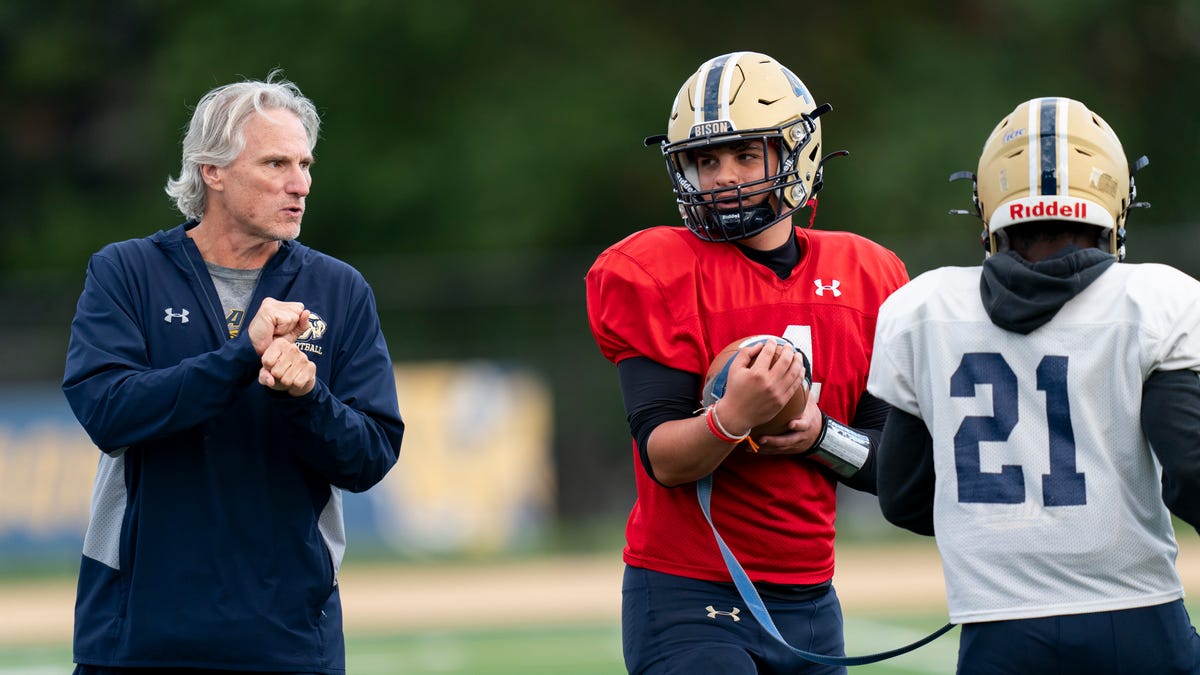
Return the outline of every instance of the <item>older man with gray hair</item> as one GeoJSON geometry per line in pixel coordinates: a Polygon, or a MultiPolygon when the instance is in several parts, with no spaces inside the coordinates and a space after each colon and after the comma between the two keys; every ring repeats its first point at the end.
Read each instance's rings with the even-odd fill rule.
{"type": "Polygon", "coordinates": [[[198,102],[183,144],[182,169],[166,188],[187,222],[152,236],[110,244],[92,256],[71,330],[62,389],[76,416],[101,452],[79,574],[73,656],[77,675],[227,672],[344,673],[345,663],[338,571],[346,545],[341,493],[364,491],[379,482],[397,461],[403,433],[392,367],[370,287],[356,269],[296,242],[312,181],[311,168],[321,120],[312,102],[275,70],[265,80],[233,83],[212,90],[198,102]]]}

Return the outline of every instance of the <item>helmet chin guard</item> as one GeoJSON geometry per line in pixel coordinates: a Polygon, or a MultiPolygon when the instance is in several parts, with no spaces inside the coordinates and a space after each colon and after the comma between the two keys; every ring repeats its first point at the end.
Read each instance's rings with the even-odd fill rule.
{"type": "Polygon", "coordinates": [[[704,233],[697,233],[700,237],[713,241],[734,241],[750,237],[763,231],[781,219],[775,208],[768,205],[760,205],[728,210],[710,209],[702,218],[704,233]]]}

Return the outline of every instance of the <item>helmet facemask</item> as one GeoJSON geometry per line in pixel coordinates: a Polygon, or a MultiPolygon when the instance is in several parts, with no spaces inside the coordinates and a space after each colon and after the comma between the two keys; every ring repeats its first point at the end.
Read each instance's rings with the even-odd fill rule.
{"type": "Polygon", "coordinates": [[[725,137],[719,136],[668,144],[664,142],[662,148],[682,218],[687,226],[702,239],[710,241],[735,241],[755,236],[787,217],[808,203],[812,174],[801,175],[799,170],[801,153],[817,151],[810,147],[815,122],[805,114],[797,121],[780,130],[753,130],[725,137]],[[702,149],[720,146],[761,143],[762,150],[762,178],[734,185],[718,186],[702,191],[696,156],[702,149]],[[784,142],[784,134],[792,139],[792,143],[784,142]]]}

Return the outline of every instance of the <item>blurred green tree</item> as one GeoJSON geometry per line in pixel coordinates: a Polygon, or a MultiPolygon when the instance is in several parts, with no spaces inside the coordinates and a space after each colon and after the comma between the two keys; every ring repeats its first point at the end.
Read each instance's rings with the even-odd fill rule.
{"type": "Polygon", "coordinates": [[[281,68],[318,104],[325,118],[302,240],[357,265],[374,285],[395,359],[484,358],[521,362],[545,373],[557,391],[560,508],[569,515],[620,510],[629,505],[628,442],[615,374],[590,342],[583,305],[583,273],[602,248],[638,228],[679,223],[660,155],[640,140],[663,130],[676,89],[703,60],[744,48],[768,53],[790,66],[833,111],[823,119],[826,151],[847,148],[851,156],[829,163],[817,227],[863,232],[899,252],[913,274],[937,265],[978,263],[977,224],[945,213],[969,205],[969,186],[946,183],[952,170],[973,169],[983,140],[996,122],[1020,101],[1043,94],[1081,98],[1117,128],[1131,158],[1147,153],[1153,162],[1137,182],[1154,209],[1133,215],[1130,260],[1161,260],[1200,273],[1200,256],[1179,241],[1189,237],[1192,156],[1199,145],[1200,6],[1192,0],[985,0],[801,4],[772,0],[737,6],[705,0],[679,7],[626,0],[554,3],[447,0],[394,3],[247,0],[201,4],[120,0],[95,5],[18,0],[0,5],[0,298],[25,319],[5,340],[18,363],[0,375],[2,382],[58,378],[67,328],[88,255],[109,241],[146,235],[181,221],[161,187],[178,169],[179,143],[193,104],[209,87],[281,68]]]}

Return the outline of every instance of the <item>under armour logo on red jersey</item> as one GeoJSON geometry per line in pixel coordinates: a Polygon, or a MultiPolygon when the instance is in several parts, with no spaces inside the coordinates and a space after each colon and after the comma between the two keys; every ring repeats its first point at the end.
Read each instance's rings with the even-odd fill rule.
{"type": "Polygon", "coordinates": [[[740,617],[737,615],[740,613],[740,609],[734,606],[730,612],[716,610],[712,605],[706,606],[706,609],[708,618],[715,618],[719,615],[728,616],[732,618],[734,622],[740,622],[740,617]]]}
{"type": "Polygon", "coordinates": [[[172,323],[173,319],[180,319],[180,322],[185,324],[189,322],[188,316],[189,312],[186,308],[182,309],[178,313],[174,312],[174,308],[168,307],[165,311],[164,321],[168,323],[172,323]]]}
{"type": "Polygon", "coordinates": [[[816,287],[816,295],[823,297],[826,291],[830,291],[834,297],[839,297],[843,294],[839,289],[840,285],[840,281],[836,279],[832,280],[828,285],[824,284],[822,279],[818,278],[813,281],[816,287]]]}

